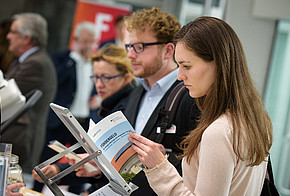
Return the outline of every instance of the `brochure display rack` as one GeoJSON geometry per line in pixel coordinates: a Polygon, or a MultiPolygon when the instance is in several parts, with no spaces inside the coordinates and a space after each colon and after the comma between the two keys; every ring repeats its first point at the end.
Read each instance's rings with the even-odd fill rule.
{"type": "MultiPolygon", "coordinates": [[[[98,123],[93,131],[86,133],[85,131],[68,109],[58,105],[51,103],[50,106],[60,119],[79,142],[69,148],[65,149],[58,154],[35,167],[34,169],[54,195],[58,196],[62,196],[64,195],[56,184],[56,182],[82,165],[86,164],[88,161],[93,160],[102,172],[109,180],[110,183],[90,195],[100,195],[97,191],[102,192],[101,195],[123,195],[129,195],[138,188],[137,186],[132,183],[127,183],[116,169],[118,167],[111,165],[114,159],[116,163],[116,155],[120,160],[125,159],[120,156],[123,155],[128,157],[128,153],[132,153],[129,143],[124,144],[124,140],[129,131],[134,131],[132,127],[127,125],[128,123],[121,112],[117,112],[103,119],[100,125],[102,128],[98,127],[99,123],[98,123]],[[89,156],[77,162],[73,165],[53,177],[48,179],[42,172],[41,169],[50,164],[67,155],[76,155],[72,152],[81,146],[89,155],[89,156]],[[113,155],[108,158],[108,154],[114,149],[116,150],[116,146],[121,146],[117,143],[123,142],[124,145],[120,147],[115,156],[113,155]],[[121,134],[117,133],[112,134],[112,130],[127,129],[123,132],[121,134]],[[110,159],[112,156],[112,162],[110,159]]],[[[135,155],[130,156],[126,163],[121,165],[127,165],[125,168],[129,166],[138,172],[142,168],[137,165],[140,164],[135,155]]]]}

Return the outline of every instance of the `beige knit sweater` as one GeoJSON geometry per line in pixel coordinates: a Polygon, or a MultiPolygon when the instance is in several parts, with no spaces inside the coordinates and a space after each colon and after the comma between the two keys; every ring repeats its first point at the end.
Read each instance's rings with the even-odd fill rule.
{"type": "Polygon", "coordinates": [[[263,162],[259,165],[254,167],[246,167],[246,163],[240,160],[235,154],[233,150],[233,140],[232,127],[226,115],[222,115],[207,128],[203,134],[198,150],[198,155],[191,158],[190,163],[187,163],[185,159],[182,160],[183,177],[181,177],[173,166],[166,160],[160,165],[154,169],[145,171],[147,177],[150,185],[157,194],[161,196],[165,196],[169,195],[176,196],[185,196],[189,195],[206,196],[224,196],[228,195],[237,196],[243,195],[252,196],[259,196],[261,192],[264,180],[266,174],[267,162],[263,162]]]}

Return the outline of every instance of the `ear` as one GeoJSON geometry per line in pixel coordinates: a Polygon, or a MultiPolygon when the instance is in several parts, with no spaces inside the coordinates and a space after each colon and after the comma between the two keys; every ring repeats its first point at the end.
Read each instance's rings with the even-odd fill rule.
{"type": "Polygon", "coordinates": [[[31,44],[32,38],[31,36],[24,36],[23,39],[26,45],[27,45],[31,44]]]}
{"type": "Polygon", "coordinates": [[[164,59],[171,59],[173,57],[174,53],[175,47],[173,43],[167,43],[164,49],[165,49],[165,52],[164,59]]]}

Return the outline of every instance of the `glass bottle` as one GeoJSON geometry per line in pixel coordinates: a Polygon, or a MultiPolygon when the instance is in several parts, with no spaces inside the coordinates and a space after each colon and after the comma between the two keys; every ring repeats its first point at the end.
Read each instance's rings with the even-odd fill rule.
{"type": "MultiPolygon", "coordinates": [[[[11,153],[10,164],[8,171],[8,185],[11,184],[19,183],[23,183],[24,185],[24,180],[22,172],[22,169],[18,163],[19,159],[20,158],[16,155],[12,154],[11,153]]],[[[15,190],[13,191],[17,191],[19,190],[15,190]]]]}

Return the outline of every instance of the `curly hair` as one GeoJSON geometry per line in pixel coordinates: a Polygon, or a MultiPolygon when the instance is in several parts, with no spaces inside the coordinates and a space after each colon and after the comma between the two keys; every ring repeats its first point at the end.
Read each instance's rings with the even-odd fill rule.
{"type": "Polygon", "coordinates": [[[148,29],[154,32],[158,41],[163,42],[171,42],[176,34],[180,30],[181,26],[176,17],[167,13],[161,11],[159,8],[154,7],[150,10],[146,9],[141,9],[133,13],[129,16],[125,17],[127,28],[127,29],[130,33],[134,29],[140,32],[142,32],[147,29],[148,29]]]}

